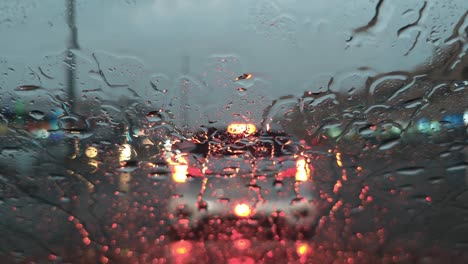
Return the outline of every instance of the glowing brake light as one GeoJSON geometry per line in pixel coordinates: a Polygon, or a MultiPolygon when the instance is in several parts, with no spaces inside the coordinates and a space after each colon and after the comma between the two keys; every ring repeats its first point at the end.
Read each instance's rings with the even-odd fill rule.
{"type": "Polygon", "coordinates": [[[247,217],[251,214],[251,210],[249,206],[246,204],[237,204],[234,209],[234,213],[239,217],[247,217]]]}
{"type": "Polygon", "coordinates": [[[227,264],[252,264],[256,263],[254,259],[250,257],[248,257],[242,256],[244,257],[240,257],[236,258],[236,257],[228,259],[228,260],[227,264]]]}
{"type": "Polygon", "coordinates": [[[247,239],[239,239],[235,241],[234,240],[234,245],[236,249],[241,250],[245,250],[249,248],[250,248],[251,244],[251,242],[247,239]]]}
{"type": "Polygon", "coordinates": [[[187,253],[188,251],[188,249],[186,247],[182,246],[177,248],[176,249],[176,254],[181,255],[183,255],[187,253]]]}
{"type": "Polygon", "coordinates": [[[301,158],[296,161],[296,172],[295,177],[296,181],[298,181],[303,182],[308,180],[310,176],[310,171],[307,166],[306,160],[303,158],[301,158]]]}
{"type": "Polygon", "coordinates": [[[177,255],[178,256],[183,256],[189,254],[192,248],[192,247],[191,243],[187,241],[182,240],[173,244],[172,249],[173,254],[177,255]]]}
{"type": "Polygon", "coordinates": [[[307,255],[309,253],[310,249],[308,245],[304,243],[299,243],[298,245],[297,243],[296,250],[297,254],[301,257],[307,255]]]}
{"type": "Polygon", "coordinates": [[[179,162],[178,164],[174,164],[174,171],[172,177],[174,181],[178,183],[182,183],[186,182],[187,178],[188,170],[188,166],[186,161],[185,158],[181,157],[179,158],[179,162]]]}
{"type": "Polygon", "coordinates": [[[256,128],[255,125],[251,124],[247,124],[235,123],[234,124],[230,124],[227,128],[228,133],[233,135],[237,135],[244,134],[248,135],[252,134],[256,132],[256,128]]]}

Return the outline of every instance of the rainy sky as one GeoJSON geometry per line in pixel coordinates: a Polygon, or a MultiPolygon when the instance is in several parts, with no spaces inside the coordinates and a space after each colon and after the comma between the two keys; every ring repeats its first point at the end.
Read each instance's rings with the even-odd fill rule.
{"type": "MultiPolygon", "coordinates": [[[[237,111],[240,117],[258,119],[257,113],[277,97],[291,94],[297,96],[306,91],[323,91],[332,76],[336,79],[330,90],[337,91],[347,89],[350,83],[358,88],[363,86],[367,76],[389,71],[409,71],[430,61],[435,49],[443,45],[468,6],[465,0],[445,1],[425,1],[415,0],[342,2],[337,0],[329,1],[297,1],[293,0],[259,1],[240,0],[236,1],[209,0],[205,1],[157,0],[134,1],[130,0],[78,0],[77,5],[77,25],[80,50],[75,52],[84,59],[76,65],[78,70],[95,67],[91,54],[95,53],[107,58],[104,67],[111,65],[128,74],[115,75],[114,84],[134,82],[133,91],[140,91],[139,82],[131,79],[142,77],[134,73],[144,67],[145,78],[157,77],[155,82],[167,82],[161,90],[168,89],[162,106],[179,105],[174,112],[187,100],[190,121],[201,120],[224,119],[237,111]],[[181,72],[189,76],[185,90],[188,97],[181,99],[181,72]],[[253,73],[253,79],[234,83],[234,78],[244,73],[253,73]]],[[[0,24],[1,36],[8,36],[0,42],[0,56],[6,58],[10,67],[15,63],[23,65],[41,61],[47,56],[56,56],[65,50],[69,34],[66,22],[65,5],[53,0],[29,1],[1,1],[0,11],[3,15],[0,24]]],[[[81,86],[81,90],[92,90],[99,80],[85,81],[94,77],[87,75],[89,71],[81,70],[81,86]]],[[[63,70],[56,66],[55,72],[63,70]]],[[[120,91],[124,96],[129,91],[120,91]]],[[[139,96],[150,96],[145,93],[139,96]]]]}

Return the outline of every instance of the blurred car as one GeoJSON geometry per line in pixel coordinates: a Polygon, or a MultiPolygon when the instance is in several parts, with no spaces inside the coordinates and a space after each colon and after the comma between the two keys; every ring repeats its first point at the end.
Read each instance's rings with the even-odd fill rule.
{"type": "Polygon", "coordinates": [[[256,127],[250,124],[231,124],[225,129],[208,128],[201,133],[197,133],[189,139],[171,143],[166,141],[166,156],[172,176],[174,194],[168,205],[168,210],[172,239],[189,239],[202,237],[206,239],[219,239],[223,236],[239,239],[255,233],[257,237],[272,238],[276,236],[294,238],[310,235],[313,231],[318,216],[313,178],[314,170],[313,162],[319,162],[320,158],[304,154],[307,148],[284,133],[268,131],[257,131],[256,127]]]}
{"type": "MultiPolygon", "coordinates": [[[[401,140],[406,144],[418,144],[422,141],[427,142],[428,140],[435,143],[440,143],[446,141],[451,141],[455,138],[463,139],[466,137],[468,122],[468,112],[458,112],[448,113],[442,116],[424,117],[416,118],[410,122],[401,120],[389,121],[385,119],[382,123],[370,124],[366,122],[356,123],[355,127],[345,132],[346,134],[342,137],[346,140],[355,142],[363,139],[369,142],[377,144],[394,140],[401,140]]],[[[328,138],[335,138],[344,132],[338,127],[328,127],[325,132],[328,138]]]]}
{"type": "Polygon", "coordinates": [[[234,239],[223,241],[197,241],[183,240],[170,243],[168,247],[168,258],[172,260],[171,263],[193,263],[194,259],[202,263],[210,262],[217,263],[242,263],[247,264],[252,263],[258,263],[258,259],[263,261],[260,263],[306,263],[313,256],[310,244],[304,241],[282,241],[270,240],[259,243],[254,239],[234,239]]]}

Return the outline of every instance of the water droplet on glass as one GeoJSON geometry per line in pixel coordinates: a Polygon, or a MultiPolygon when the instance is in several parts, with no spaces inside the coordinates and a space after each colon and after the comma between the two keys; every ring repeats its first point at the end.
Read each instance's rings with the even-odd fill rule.
{"type": "Polygon", "coordinates": [[[34,110],[29,112],[29,116],[30,116],[35,119],[38,120],[40,120],[44,118],[45,114],[44,112],[36,110],[34,110]]]}
{"type": "Polygon", "coordinates": [[[33,85],[21,85],[23,86],[19,86],[14,90],[19,91],[33,91],[41,88],[39,87],[41,86],[33,85]]]}
{"type": "Polygon", "coordinates": [[[379,150],[383,150],[381,151],[387,150],[393,148],[399,144],[400,144],[400,139],[395,139],[388,141],[384,143],[379,146],[379,150]]]}
{"type": "Polygon", "coordinates": [[[151,111],[153,112],[149,112],[146,116],[147,120],[150,122],[158,122],[162,121],[162,116],[160,112],[161,111],[151,111]]]}
{"type": "Polygon", "coordinates": [[[423,167],[410,167],[406,168],[401,168],[397,170],[397,173],[403,175],[408,176],[412,176],[417,175],[423,172],[424,172],[425,168],[423,167]]]}
{"type": "Polygon", "coordinates": [[[243,80],[247,80],[252,78],[254,76],[251,74],[245,73],[235,78],[235,81],[243,80]]]}
{"type": "Polygon", "coordinates": [[[463,171],[467,169],[468,165],[468,164],[462,163],[464,164],[456,164],[451,166],[446,169],[448,172],[463,171]]]}

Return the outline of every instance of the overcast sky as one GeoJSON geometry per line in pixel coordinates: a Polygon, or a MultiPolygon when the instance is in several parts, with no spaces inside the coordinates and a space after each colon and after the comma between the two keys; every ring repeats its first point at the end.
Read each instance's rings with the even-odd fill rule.
{"type": "MultiPolygon", "coordinates": [[[[80,49],[79,53],[80,90],[91,90],[95,87],[104,87],[101,96],[128,94],[128,90],[106,87],[98,77],[87,74],[97,67],[91,55],[94,51],[105,66],[116,70],[103,69],[109,76],[109,82],[130,84],[131,88],[149,99],[160,96],[142,86],[148,83],[144,78],[157,80],[168,91],[161,103],[180,104],[179,78],[183,70],[184,55],[188,58],[188,97],[190,108],[190,120],[225,119],[234,112],[258,120],[258,116],[248,114],[258,112],[274,99],[287,94],[299,95],[306,90],[322,90],[332,75],[335,79],[333,91],[348,90],[350,84],[359,87],[369,74],[399,70],[411,70],[429,60],[437,46],[443,45],[443,41],[450,36],[455,25],[468,7],[466,0],[438,1],[404,0],[382,1],[376,16],[377,1],[371,1],[239,0],[235,1],[203,0],[77,0],[77,23],[80,49]],[[253,73],[253,79],[236,83],[232,80],[243,73],[253,73]],[[367,71],[359,71],[358,67],[369,67],[367,71]],[[358,29],[370,24],[368,31],[358,29]],[[240,87],[247,89],[239,92],[240,87]]],[[[2,71],[9,67],[24,69],[26,65],[43,64],[46,55],[51,74],[62,75],[59,57],[66,47],[68,31],[65,21],[65,6],[54,0],[3,0],[0,4],[0,57],[3,57],[2,71]],[[55,62],[50,66],[51,56],[55,62]]],[[[35,81],[18,70],[16,74],[10,74],[9,81],[0,82],[4,89],[19,83],[35,81]]]]}

